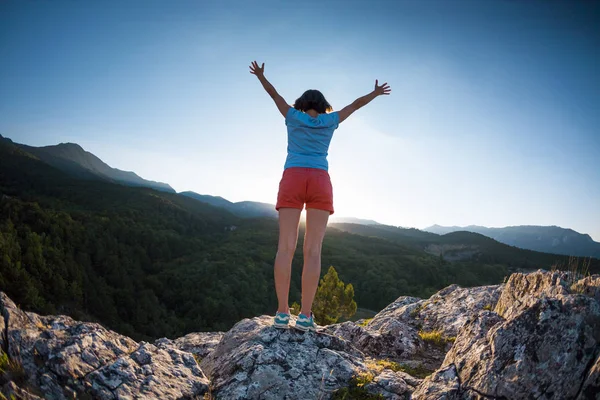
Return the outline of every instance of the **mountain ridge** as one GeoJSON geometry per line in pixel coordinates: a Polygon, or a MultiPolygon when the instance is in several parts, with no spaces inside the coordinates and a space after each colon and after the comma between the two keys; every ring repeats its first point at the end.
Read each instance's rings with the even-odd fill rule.
{"type": "Polygon", "coordinates": [[[178,194],[184,196],[218,207],[223,208],[238,216],[245,218],[268,217],[273,218],[277,218],[278,214],[273,204],[250,201],[232,202],[220,196],[206,195],[201,194],[191,191],[178,192],[178,194]]]}
{"type": "Polygon", "coordinates": [[[593,240],[589,234],[581,233],[569,228],[564,228],[554,225],[547,226],[527,225],[510,226],[498,228],[491,228],[483,226],[471,225],[463,227],[457,226],[451,226],[447,227],[438,225],[433,225],[423,230],[425,231],[437,234],[447,234],[452,232],[463,231],[478,233],[491,238],[505,244],[522,248],[549,253],[559,254],[573,256],[600,258],[600,243],[593,240]]]}
{"type": "MultiPolygon", "coordinates": [[[[564,228],[554,225],[548,226],[526,225],[492,228],[476,225],[445,227],[436,224],[418,231],[439,234],[445,234],[458,231],[466,231],[478,233],[509,245],[525,249],[555,254],[600,258],[600,243],[594,241],[589,234],[580,233],[570,228],[564,228]],[[535,230],[556,230],[554,234],[543,233],[547,238],[534,240],[530,238],[516,237],[512,231],[524,229],[535,230]]],[[[54,145],[38,147],[15,143],[9,138],[0,135],[0,139],[16,146],[46,163],[79,178],[86,179],[100,179],[135,187],[147,187],[164,192],[177,193],[169,184],[143,179],[134,172],[126,171],[111,167],[95,155],[76,143],[67,142],[54,145]]],[[[240,217],[247,218],[277,218],[278,214],[274,204],[251,201],[232,202],[220,196],[204,195],[191,191],[185,191],[177,194],[224,209],[240,217]]],[[[353,217],[343,217],[333,216],[329,222],[333,224],[356,224],[368,226],[379,226],[383,229],[398,228],[383,224],[373,220],[353,217]]]]}
{"type": "Polygon", "coordinates": [[[101,179],[130,186],[147,187],[166,192],[175,193],[175,190],[169,185],[165,183],[143,179],[133,171],[126,171],[111,167],[95,155],[76,143],[67,142],[54,145],[36,147],[15,142],[10,139],[0,135],[0,140],[4,140],[35,156],[46,163],[56,168],[79,178],[86,179],[101,179]]]}

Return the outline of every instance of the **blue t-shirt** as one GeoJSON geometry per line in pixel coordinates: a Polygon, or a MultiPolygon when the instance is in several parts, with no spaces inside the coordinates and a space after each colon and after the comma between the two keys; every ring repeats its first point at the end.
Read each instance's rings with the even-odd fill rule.
{"type": "Polygon", "coordinates": [[[285,120],[287,126],[288,138],[287,158],[284,169],[292,167],[317,168],[328,171],[328,164],[327,160],[328,150],[334,131],[339,126],[339,117],[338,112],[326,114],[320,114],[315,118],[292,107],[288,111],[285,120]]]}

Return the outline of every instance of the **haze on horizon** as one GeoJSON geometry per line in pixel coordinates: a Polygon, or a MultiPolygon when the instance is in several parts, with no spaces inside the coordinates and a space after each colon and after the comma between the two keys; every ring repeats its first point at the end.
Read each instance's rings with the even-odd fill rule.
{"type": "Polygon", "coordinates": [[[337,215],[372,219],[392,225],[423,228],[430,225],[465,226],[556,225],[587,233],[600,242],[600,13],[600,2],[427,1],[423,2],[353,1],[288,2],[272,1],[251,4],[242,1],[208,2],[181,1],[35,2],[4,1],[0,7],[0,135],[34,146],[76,142],[115,168],[134,171],[144,178],[168,183],[178,191],[190,190],[235,201],[250,200],[274,203],[286,153],[286,125],[270,99],[247,69],[251,60],[266,62],[266,76],[290,104],[307,88],[321,89],[336,111],[370,90],[376,78],[391,83],[393,95],[379,98],[342,124],[333,137],[329,158],[337,215]]]}

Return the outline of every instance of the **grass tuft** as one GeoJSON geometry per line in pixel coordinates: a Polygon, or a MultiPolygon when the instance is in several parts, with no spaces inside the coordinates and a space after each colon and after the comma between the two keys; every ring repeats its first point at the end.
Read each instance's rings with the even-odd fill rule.
{"type": "Polygon", "coordinates": [[[359,326],[366,327],[368,324],[373,318],[369,318],[367,319],[363,319],[360,323],[356,324],[359,326]]]}
{"type": "Polygon", "coordinates": [[[457,339],[454,337],[447,337],[443,336],[443,332],[439,330],[425,331],[421,330],[418,334],[419,336],[424,342],[433,344],[440,347],[444,347],[448,343],[452,343],[457,339]]]}
{"type": "Polygon", "coordinates": [[[10,358],[4,351],[0,350],[0,384],[2,384],[13,381],[17,384],[21,384],[25,383],[26,379],[26,375],[21,363],[16,360],[10,358]]]}
{"type": "Polygon", "coordinates": [[[385,359],[381,359],[377,360],[371,360],[366,362],[366,366],[371,370],[376,371],[376,373],[380,373],[385,369],[389,369],[395,372],[403,372],[408,374],[414,377],[422,379],[430,375],[433,371],[426,368],[421,364],[417,364],[417,365],[413,367],[405,364],[401,364],[397,362],[385,359]]]}
{"type": "Polygon", "coordinates": [[[571,292],[582,294],[585,288],[577,284],[578,281],[587,277],[590,276],[591,256],[589,259],[570,256],[566,266],[563,263],[555,264],[551,267],[551,271],[554,272],[561,270],[567,272],[566,277],[566,282],[571,292]]]}
{"type": "Polygon", "coordinates": [[[422,309],[423,309],[424,305],[422,303],[421,305],[417,305],[410,313],[410,316],[414,318],[416,318],[419,314],[422,309]]]}

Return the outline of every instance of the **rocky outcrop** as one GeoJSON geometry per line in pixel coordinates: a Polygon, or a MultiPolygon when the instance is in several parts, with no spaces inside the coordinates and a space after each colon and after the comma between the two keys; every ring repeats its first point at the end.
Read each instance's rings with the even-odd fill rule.
{"type": "Polygon", "coordinates": [[[568,295],[569,291],[568,285],[565,279],[565,273],[559,272],[548,272],[538,271],[534,273],[524,274],[514,274],[510,277],[494,310],[497,313],[507,319],[512,317],[536,303],[539,298],[544,297],[556,298],[556,297],[568,295]]]}
{"type": "Polygon", "coordinates": [[[570,287],[572,292],[582,294],[593,298],[600,302],[600,276],[595,275],[593,276],[589,276],[579,280],[570,287]]]}
{"type": "Polygon", "coordinates": [[[402,296],[369,321],[341,323],[322,328],[317,333],[272,328],[272,318],[265,316],[242,320],[226,333],[215,332],[195,333],[174,340],[163,338],[152,343],[136,342],[94,323],[80,322],[64,316],[41,316],[18,309],[8,297],[0,293],[1,324],[0,346],[22,369],[12,374],[21,378],[7,381],[7,375],[0,370],[0,392],[17,398],[46,399],[88,398],[103,399],[200,399],[206,394],[213,399],[290,399],[369,398],[430,400],[437,399],[548,399],[575,400],[600,399],[600,275],[577,279],[568,273],[539,271],[527,274],[513,274],[504,285],[472,288],[447,287],[426,300],[402,296]]]}
{"type": "Polygon", "coordinates": [[[272,328],[272,317],[259,317],[241,321],[225,334],[219,344],[211,354],[201,362],[201,367],[211,378],[213,392],[217,398],[230,399],[309,399],[328,398],[338,390],[350,386],[353,378],[362,376],[371,377],[367,392],[384,394],[388,398],[398,398],[411,392],[417,382],[413,379],[403,380],[403,373],[385,369],[379,371],[377,367],[369,364],[369,359],[348,341],[323,331],[315,333],[305,333],[294,330],[280,330],[272,328]]]}
{"type": "Polygon", "coordinates": [[[71,399],[86,393],[96,399],[139,398],[188,398],[206,393],[208,389],[208,380],[198,366],[192,355],[172,347],[161,348],[145,343],[137,343],[131,339],[108,330],[99,324],[79,322],[64,316],[53,316],[43,317],[33,313],[21,311],[5,294],[0,293],[0,304],[5,325],[5,337],[2,344],[9,357],[19,363],[26,378],[26,386],[50,399],[71,399]]]}
{"type": "Polygon", "coordinates": [[[411,359],[423,346],[418,335],[418,331],[414,325],[406,322],[410,317],[411,312],[417,308],[422,300],[412,297],[401,297],[380,313],[368,323],[363,325],[358,325],[352,322],[332,325],[326,328],[329,333],[347,340],[366,354],[379,358],[387,358],[397,360],[411,359]]]}
{"type": "Polygon", "coordinates": [[[191,353],[198,359],[203,359],[211,353],[220,342],[224,334],[221,332],[198,332],[194,333],[191,333],[175,340],[170,340],[166,338],[162,338],[156,341],[155,344],[160,347],[174,347],[182,351],[191,353]]]}
{"type": "Polygon", "coordinates": [[[513,399],[589,399],[600,398],[599,360],[600,348],[600,305],[596,299],[577,293],[572,293],[563,274],[539,271],[531,274],[512,274],[504,289],[494,312],[484,311],[469,320],[460,331],[453,347],[446,356],[441,368],[425,380],[414,394],[413,399],[461,399],[484,398],[513,399]]]}
{"type": "Polygon", "coordinates": [[[389,359],[412,366],[418,365],[426,369],[432,370],[439,367],[459,330],[468,320],[482,310],[493,308],[499,299],[502,286],[488,286],[472,288],[462,288],[456,285],[452,285],[435,294],[428,300],[402,296],[379,313],[363,327],[349,322],[328,327],[328,331],[351,342],[358,348],[370,356],[389,359]],[[423,333],[436,333],[440,338],[435,344],[423,339],[423,333]]]}

